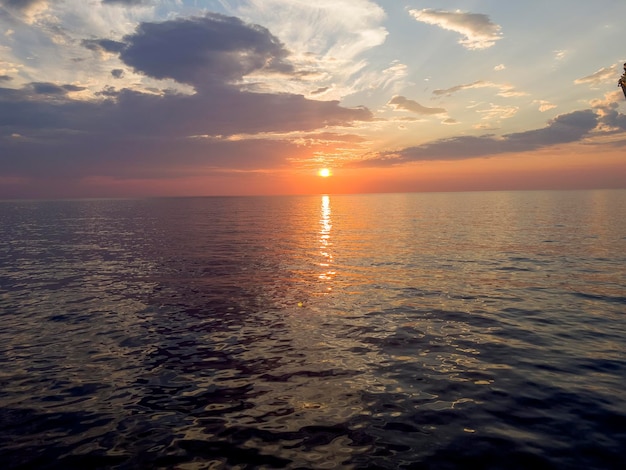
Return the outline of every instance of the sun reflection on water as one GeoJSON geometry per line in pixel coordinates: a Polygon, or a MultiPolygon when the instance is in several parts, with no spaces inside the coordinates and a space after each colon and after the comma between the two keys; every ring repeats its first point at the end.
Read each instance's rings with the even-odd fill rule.
{"type": "MultiPolygon", "coordinates": [[[[331,216],[330,196],[324,195],[321,200],[320,221],[320,255],[322,256],[322,260],[319,264],[323,271],[318,277],[321,280],[328,281],[332,279],[336,273],[332,268],[333,262],[333,255],[331,249],[332,245],[331,238],[332,223],[331,216]]],[[[327,290],[331,290],[330,285],[327,290]]]]}

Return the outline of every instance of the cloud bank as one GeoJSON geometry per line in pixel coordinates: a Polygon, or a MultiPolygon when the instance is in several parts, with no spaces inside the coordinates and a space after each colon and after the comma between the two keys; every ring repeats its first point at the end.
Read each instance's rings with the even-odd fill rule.
{"type": "Polygon", "coordinates": [[[475,136],[460,136],[437,140],[420,145],[393,152],[384,152],[373,158],[359,162],[358,166],[374,167],[379,166],[391,166],[408,162],[444,160],[461,160],[480,157],[487,157],[501,154],[533,151],[555,145],[579,141],[588,135],[599,124],[599,116],[593,110],[584,110],[561,115],[550,121],[546,127],[517,133],[506,134],[501,137],[491,135],[475,136]]]}

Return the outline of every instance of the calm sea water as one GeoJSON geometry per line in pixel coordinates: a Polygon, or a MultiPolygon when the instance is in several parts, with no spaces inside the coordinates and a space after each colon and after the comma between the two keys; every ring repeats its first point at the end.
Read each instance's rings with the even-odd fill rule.
{"type": "Polygon", "coordinates": [[[0,202],[0,460],[2,468],[72,469],[105,468],[248,469],[252,468],[441,469],[624,469],[626,440],[626,191],[583,191],[333,196],[0,202]]]}

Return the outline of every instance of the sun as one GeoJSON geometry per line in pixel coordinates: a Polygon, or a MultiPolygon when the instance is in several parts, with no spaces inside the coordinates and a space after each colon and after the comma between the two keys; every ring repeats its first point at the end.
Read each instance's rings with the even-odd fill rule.
{"type": "Polygon", "coordinates": [[[331,176],[332,174],[331,170],[328,168],[323,168],[318,170],[318,175],[321,177],[326,178],[331,176]]]}

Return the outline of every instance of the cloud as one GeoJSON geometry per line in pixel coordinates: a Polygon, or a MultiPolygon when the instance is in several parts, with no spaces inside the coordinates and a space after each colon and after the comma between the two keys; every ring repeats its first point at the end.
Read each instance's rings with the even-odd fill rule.
{"type": "Polygon", "coordinates": [[[18,90],[0,88],[0,126],[14,127],[19,126],[22,130],[13,129],[12,132],[45,136],[52,132],[65,129],[75,132],[96,134],[105,133],[112,139],[127,136],[142,136],[146,138],[184,138],[191,135],[209,134],[226,136],[239,133],[280,132],[299,130],[307,131],[334,125],[347,125],[356,120],[372,120],[372,114],[365,108],[343,108],[335,101],[312,101],[298,95],[279,95],[241,92],[233,88],[223,87],[206,94],[184,95],[171,92],[161,95],[140,93],[129,90],[110,91],[106,93],[110,98],[103,101],[78,101],[65,96],[69,91],[79,91],[81,87],[43,83],[35,83],[18,90]]]}
{"type": "Polygon", "coordinates": [[[34,82],[29,84],[29,87],[33,90],[35,94],[44,95],[64,95],[70,92],[82,91],[86,87],[82,87],[73,85],[64,85],[60,86],[52,83],[44,82],[34,82]]]}
{"type": "MultiPolygon", "coordinates": [[[[368,0],[317,0],[313,2],[286,0],[247,0],[243,2],[227,2],[238,5],[233,11],[238,16],[252,22],[262,24],[272,31],[291,52],[290,60],[298,70],[309,74],[300,76],[301,82],[273,80],[274,89],[289,89],[298,93],[306,93],[312,88],[330,87],[325,96],[339,99],[350,94],[369,89],[374,86],[368,78],[378,78],[381,70],[372,68],[366,58],[366,52],[384,43],[388,33],[382,24],[386,16],[384,10],[376,2],[368,0]],[[315,87],[310,86],[310,80],[315,80],[315,87]]],[[[394,77],[386,77],[390,81],[394,77]]],[[[226,7],[226,2],[220,2],[226,7]]]]}
{"type": "MultiPolygon", "coordinates": [[[[369,0],[318,0],[314,2],[305,2],[289,0],[247,0],[237,11],[238,15],[266,25],[293,50],[306,51],[313,54],[313,58],[317,58],[329,65],[328,61],[336,61],[343,65],[348,61],[352,61],[363,52],[384,42],[388,32],[379,24],[385,19],[385,11],[374,2],[369,0]]],[[[312,60],[310,55],[306,60],[312,60]]]]}
{"type": "Polygon", "coordinates": [[[396,110],[400,110],[409,111],[417,114],[428,115],[441,114],[448,112],[442,108],[431,108],[423,106],[417,102],[413,100],[408,99],[403,96],[395,95],[387,104],[391,106],[396,110]]]}
{"type": "Polygon", "coordinates": [[[205,168],[253,169],[280,166],[293,154],[302,154],[295,143],[284,140],[260,139],[253,136],[265,132],[313,131],[334,124],[349,125],[353,119],[370,119],[370,112],[360,108],[352,110],[339,107],[336,102],[311,102],[299,96],[254,95],[233,91],[211,98],[201,95],[149,95],[123,90],[112,99],[96,102],[74,100],[63,94],[66,86],[43,86],[39,85],[16,90],[0,89],[0,175],[43,178],[103,176],[148,178],[174,176],[180,173],[195,174],[205,168]],[[246,139],[227,139],[233,133],[249,133],[246,139]],[[214,135],[209,139],[190,138],[195,135],[214,135]],[[18,133],[22,139],[9,138],[18,133]]]}
{"type": "Polygon", "coordinates": [[[96,52],[121,53],[127,45],[125,43],[108,39],[86,39],[81,42],[82,46],[89,50],[96,52]]]}
{"type": "Polygon", "coordinates": [[[125,135],[114,139],[108,134],[87,135],[78,133],[68,138],[57,138],[44,143],[25,135],[20,138],[2,139],[2,147],[11,152],[14,158],[0,159],[0,174],[9,176],[42,179],[71,179],[75,180],[96,176],[103,176],[123,179],[144,178],[172,178],[201,175],[217,169],[247,171],[263,168],[281,167],[290,156],[300,152],[294,143],[282,140],[247,139],[238,141],[190,139],[147,139],[140,136],[125,135]]]}
{"type": "Polygon", "coordinates": [[[538,108],[540,112],[544,112],[548,111],[557,107],[557,105],[553,104],[548,101],[542,100],[535,100],[531,103],[535,104],[539,104],[539,108],[538,108]]]}
{"type": "Polygon", "coordinates": [[[481,80],[466,84],[457,85],[447,89],[437,89],[432,92],[435,96],[447,95],[448,96],[458,92],[471,89],[486,88],[494,88],[498,89],[497,96],[506,97],[524,96],[526,93],[516,91],[513,86],[506,84],[500,84],[481,80]]]}
{"type": "Polygon", "coordinates": [[[587,84],[593,86],[598,86],[609,81],[614,80],[616,83],[619,76],[618,69],[616,65],[612,65],[611,67],[604,67],[592,74],[575,80],[574,83],[578,85],[579,84],[587,84]]]}
{"type": "Polygon", "coordinates": [[[622,99],[622,91],[617,91],[615,92],[607,93],[604,99],[597,99],[592,101],[591,104],[593,108],[598,114],[600,118],[600,130],[606,133],[620,133],[626,131],[626,115],[622,114],[617,111],[619,107],[618,100],[622,99]]]}
{"type": "MultiPolygon", "coordinates": [[[[34,18],[40,13],[46,10],[51,2],[52,4],[54,0],[0,0],[0,5],[10,12],[14,15],[27,23],[32,23],[34,18]]],[[[0,7],[0,13],[2,13],[2,9],[0,7]]]]}
{"type": "MultiPolygon", "coordinates": [[[[0,175],[15,177],[86,177],[96,175],[147,177],[185,172],[192,174],[202,168],[248,169],[279,165],[295,154],[302,154],[295,143],[284,140],[258,138],[266,133],[312,132],[334,126],[350,127],[354,122],[373,120],[372,113],[364,107],[348,108],[340,106],[339,101],[315,101],[296,94],[282,93],[252,93],[240,88],[239,80],[246,74],[270,70],[280,73],[295,73],[294,69],[285,61],[287,54],[281,43],[264,28],[220,15],[209,15],[204,17],[141,24],[120,42],[103,39],[87,41],[82,45],[92,50],[116,51],[125,63],[139,73],[156,78],[170,78],[195,86],[195,95],[163,90],[148,93],[106,86],[95,100],[76,99],[72,93],[85,89],[79,85],[44,82],[29,83],[18,89],[0,88],[0,175]],[[233,140],[228,137],[242,134],[248,137],[233,140]],[[192,136],[213,136],[201,140],[192,136]],[[21,135],[18,140],[10,135],[21,135]]],[[[113,76],[122,76],[122,69],[112,69],[113,76]]]]}
{"type": "Polygon", "coordinates": [[[504,139],[511,147],[511,151],[527,151],[554,145],[575,142],[580,140],[589,134],[596,126],[598,122],[598,116],[593,110],[581,110],[558,116],[550,121],[545,128],[504,135],[504,139]]]}
{"type": "Polygon", "coordinates": [[[588,135],[598,125],[599,119],[598,115],[592,110],[582,110],[558,116],[549,122],[545,128],[516,133],[506,134],[501,137],[497,137],[493,135],[473,136],[460,136],[437,140],[420,145],[393,152],[384,152],[371,159],[362,161],[357,165],[370,167],[383,166],[390,166],[414,161],[445,160],[461,160],[480,157],[487,157],[507,153],[532,151],[551,146],[579,141],[588,135]]]}
{"type": "Polygon", "coordinates": [[[328,91],[331,87],[319,87],[321,88],[317,88],[317,89],[310,92],[311,95],[318,95],[323,94],[328,91]]]}
{"type": "Polygon", "coordinates": [[[489,109],[477,110],[477,112],[483,114],[482,119],[492,122],[496,120],[507,119],[513,117],[519,110],[519,108],[515,106],[505,106],[497,105],[490,103],[489,109]]]}
{"type": "Polygon", "coordinates": [[[102,4],[118,4],[123,5],[136,6],[143,5],[151,3],[151,1],[149,0],[102,0],[102,4]]]}
{"type": "Polygon", "coordinates": [[[19,11],[23,12],[27,12],[34,9],[47,5],[47,0],[1,0],[0,4],[8,8],[19,11]]]}
{"type": "Polygon", "coordinates": [[[472,83],[459,85],[446,89],[437,89],[433,91],[433,94],[437,96],[444,95],[451,95],[460,91],[482,88],[495,88],[499,90],[497,95],[503,97],[523,96],[526,93],[515,91],[513,86],[506,84],[499,84],[480,80],[472,83]]]}
{"type": "MultiPolygon", "coordinates": [[[[288,53],[280,41],[264,27],[248,24],[237,18],[212,13],[205,16],[180,19],[158,23],[143,23],[138,26],[135,33],[124,37],[125,46],[119,51],[121,60],[139,72],[158,79],[171,78],[179,82],[188,84],[201,88],[216,82],[233,82],[241,79],[245,76],[262,70],[280,73],[293,73],[293,67],[285,61],[288,53]]],[[[99,44],[109,51],[118,49],[118,44],[99,44]]]]}
{"type": "Polygon", "coordinates": [[[11,81],[12,79],[12,77],[8,75],[0,75],[0,81],[11,81]]]}
{"type": "Polygon", "coordinates": [[[396,60],[391,63],[391,65],[381,71],[366,73],[360,77],[359,81],[370,84],[366,85],[371,89],[382,89],[384,90],[389,88],[394,89],[400,87],[404,78],[408,75],[408,66],[396,60]]]}
{"type": "Polygon", "coordinates": [[[464,37],[458,43],[471,50],[482,49],[492,47],[496,41],[502,38],[500,31],[502,27],[493,23],[487,15],[474,13],[463,12],[459,10],[453,12],[449,11],[429,9],[424,9],[420,10],[410,10],[409,12],[417,21],[441,27],[441,28],[459,33],[464,37]]]}

